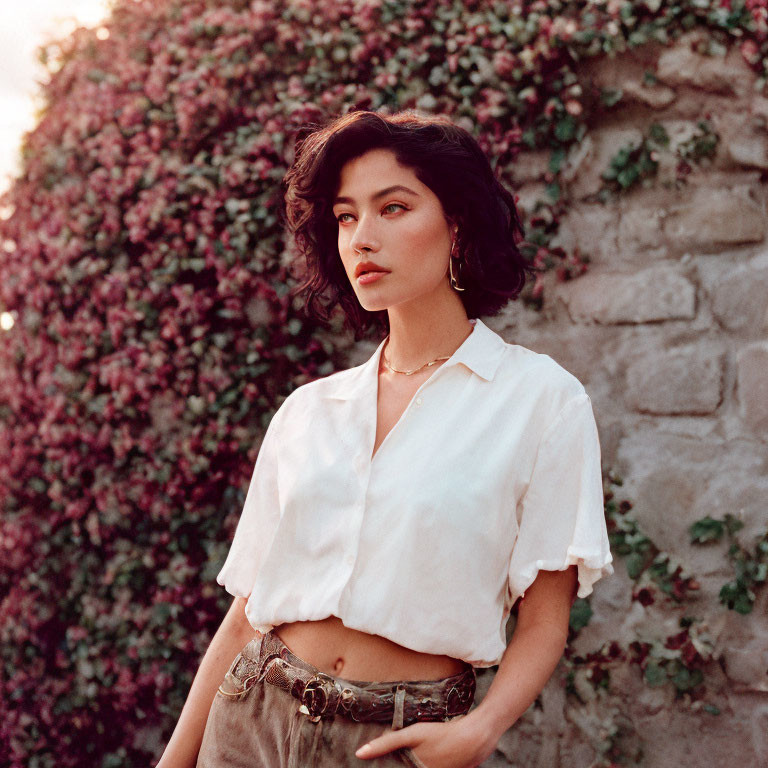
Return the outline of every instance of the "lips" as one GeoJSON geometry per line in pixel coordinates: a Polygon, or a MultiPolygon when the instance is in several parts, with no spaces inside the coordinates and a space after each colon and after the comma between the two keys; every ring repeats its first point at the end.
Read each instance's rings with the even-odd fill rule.
{"type": "Polygon", "coordinates": [[[354,275],[357,278],[364,274],[371,272],[386,272],[390,271],[374,263],[366,261],[367,262],[362,262],[356,265],[354,275]]]}

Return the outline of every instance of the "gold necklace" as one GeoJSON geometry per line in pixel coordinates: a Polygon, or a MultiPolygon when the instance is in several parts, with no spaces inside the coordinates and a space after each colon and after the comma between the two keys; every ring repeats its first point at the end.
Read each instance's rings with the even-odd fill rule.
{"type": "Polygon", "coordinates": [[[382,350],[382,359],[385,366],[392,372],[408,375],[415,373],[428,366],[430,366],[440,361],[448,360],[450,356],[439,357],[422,365],[417,368],[407,371],[399,370],[390,365],[385,356],[384,351],[389,343],[389,336],[387,339],[385,346],[382,350]]]}

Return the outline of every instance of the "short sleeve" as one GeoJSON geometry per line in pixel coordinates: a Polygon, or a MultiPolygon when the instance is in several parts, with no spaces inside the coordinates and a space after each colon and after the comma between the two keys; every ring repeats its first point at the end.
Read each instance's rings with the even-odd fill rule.
{"type": "Polygon", "coordinates": [[[585,597],[592,592],[594,583],[603,576],[614,573],[605,520],[599,438],[589,396],[583,391],[568,401],[545,431],[539,445],[529,485],[517,507],[518,533],[511,556],[509,568],[509,590],[510,606],[533,583],[539,570],[564,570],[573,563],[578,566],[578,597],[585,597]]]}
{"type": "Polygon", "coordinates": [[[216,579],[217,583],[225,588],[227,592],[237,597],[249,597],[258,572],[269,549],[280,519],[277,473],[277,447],[281,409],[277,410],[268,426],[258,453],[244,505],[227,558],[216,579]]]}

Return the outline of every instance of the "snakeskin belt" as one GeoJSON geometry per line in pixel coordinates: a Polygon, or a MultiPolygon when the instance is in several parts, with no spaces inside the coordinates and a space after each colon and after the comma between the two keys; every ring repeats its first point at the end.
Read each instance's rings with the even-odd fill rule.
{"type": "Polygon", "coordinates": [[[462,673],[435,681],[402,681],[384,682],[350,681],[323,673],[291,652],[275,633],[268,633],[248,643],[233,663],[230,671],[245,687],[250,680],[264,681],[288,692],[301,703],[299,710],[315,721],[338,714],[359,722],[392,722],[395,729],[420,721],[443,721],[468,712],[474,700],[476,677],[474,669],[470,664],[462,673]]]}

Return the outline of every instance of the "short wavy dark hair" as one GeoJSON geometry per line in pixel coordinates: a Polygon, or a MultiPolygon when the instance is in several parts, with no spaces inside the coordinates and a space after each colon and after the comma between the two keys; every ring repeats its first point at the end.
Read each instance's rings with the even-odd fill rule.
{"type": "Polygon", "coordinates": [[[284,177],[284,223],[293,237],[301,265],[294,264],[300,283],[291,293],[305,297],[308,314],[325,323],[338,304],[346,314],[346,322],[359,340],[372,324],[388,330],[387,310],[368,312],[360,304],[346,274],[338,249],[338,223],[332,212],[332,201],[338,192],[343,164],[372,149],[392,149],[399,164],[408,167],[439,198],[445,215],[458,225],[457,245],[461,259],[460,283],[466,288],[459,294],[469,318],[494,315],[510,300],[518,296],[533,269],[518,247],[525,235],[513,196],[497,179],[486,155],[472,135],[445,116],[425,116],[412,109],[388,114],[366,110],[356,110],[330,120],[323,125],[307,124],[296,133],[294,162],[284,177]]]}

